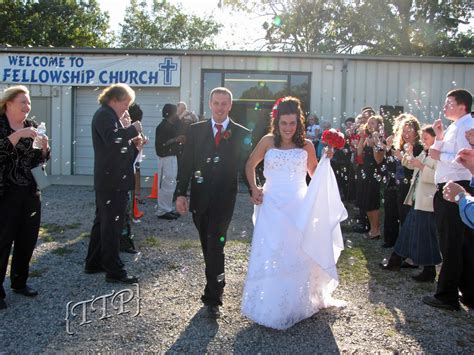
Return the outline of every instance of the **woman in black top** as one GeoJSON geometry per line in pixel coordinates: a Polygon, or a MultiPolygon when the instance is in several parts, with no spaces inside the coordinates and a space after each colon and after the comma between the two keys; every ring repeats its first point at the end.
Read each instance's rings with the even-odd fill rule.
{"type": "Polygon", "coordinates": [[[30,170],[41,165],[49,158],[49,148],[47,136],[38,137],[42,149],[33,149],[33,141],[37,135],[36,129],[38,125],[35,121],[27,119],[31,106],[28,88],[24,86],[14,86],[5,90],[0,100],[0,215],[2,219],[0,226],[0,310],[7,307],[4,299],[6,295],[3,286],[12,243],[14,245],[10,276],[11,286],[14,292],[31,297],[36,296],[37,292],[27,285],[29,265],[38,236],[41,213],[40,193],[30,170]]]}

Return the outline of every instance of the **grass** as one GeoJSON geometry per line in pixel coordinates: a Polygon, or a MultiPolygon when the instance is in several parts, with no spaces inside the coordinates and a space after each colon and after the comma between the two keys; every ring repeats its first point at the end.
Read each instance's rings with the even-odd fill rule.
{"type": "Polygon", "coordinates": [[[39,269],[30,270],[29,275],[30,278],[33,278],[42,277],[44,273],[49,269],[47,268],[37,268],[39,269]]]}
{"type": "Polygon", "coordinates": [[[48,234],[41,234],[39,235],[42,241],[46,243],[53,242],[55,241],[55,239],[52,235],[48,234]]]}
{"type": "Polygon", "coordinates": [[[240,238],[236,239],[228,240],[226,243],[226,245],[235,246],[233,245],[244,244],[249,244],[251,243],[251,239],[247,238],[240,238]]]}
{"type": "Polygon", "coordinates": [[[367,266],[369,261],[368,262],[367,257],[364,252],[363,246],[361,244],[360,246],[353,242],[353,248],[346,248],[341,254],[340,258],[338,262],[338,270],[341,282],[367,282],[370,278],[370,273],[367,266]]]}
{"type": "Polygon", "coordinates": [[[375,308],[374,313],[377,315],[387,320],[393,320],[393,316],[391,312],[383,305],[379,305],[375,308]]]}
{"type": "Polygon", "coordinates": [[[47,224],[47,223],[40,226],[38,235],[41,240],[46,243],[48,242],[52,242],[56,241],[56,237],[57,237],[62,234],[67,230],[79,228],[82,225],[79,223],[75,223],[63,225],[53,224],[55,223],[47,224]]]}
{"type": "Polygon", "coordinates": [[[83,232],[79,234],[78,238],[83,239],[90,238],[90,232],[83,232]]]}
{"type": "Polygon", "coordinates": [[[42,224],[40,227],[40,234],[41,232],[48,233],[59,233],[64,230],[64,226],[52,223],[50,224],[42,224]]]}
{"type": "Polygon", "coordinates": [[[70,224],[64,225],[64,229],[76,229],[80,227],[81,225],[81,223],[74,223],[70,224]]]}
{"type": "Polygon", "coordinates": [[[60,256],[64,256],[72,253],[73,251],[74,250],[64,247],[59,247],[59,248],[52,250],[52,253],[60,256]]]}
{"type": "Polygon", "coordinates": [[[178,247],[178,248],[182,250],[186,250],[194,248],[198,248],[199,246],[199,244],[195,241],[190,240],[186,240],[186,241],[181,242],[178,247]]]}
{"type": "Polygon", "coordinates": [[[154,248],[158,248],[160,246],[160,242],[159,239],[154,236],[150,236],[146,238],[145,238],[144,242],[143,242],[146,247],[154,248]]]}

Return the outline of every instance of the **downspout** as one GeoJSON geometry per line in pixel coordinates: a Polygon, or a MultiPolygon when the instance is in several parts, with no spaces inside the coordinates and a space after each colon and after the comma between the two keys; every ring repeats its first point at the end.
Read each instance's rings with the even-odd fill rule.
{"type": "Polygon", "coordinates": [[[347,87],[348,65],[348,59],[344,59],[343,61],[343,65],[341,70],[342,74],[341,81],[341,101],[340,122],[340,126],[342,126],[342,124],[347,117],[346,105],[347,93],[347,87]]]}

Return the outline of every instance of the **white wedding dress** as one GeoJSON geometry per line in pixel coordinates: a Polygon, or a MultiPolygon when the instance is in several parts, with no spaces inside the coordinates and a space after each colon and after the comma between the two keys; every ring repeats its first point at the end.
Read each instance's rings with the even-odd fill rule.
{"type": "Polygon", "coordinates": [[[336,265],[339,256],[344,247],[339,223],[347,217],[347,212],[341,201],[336,181],[329,160],[323,156],[308,187],[306,183],[307,159],[307,151],[298,148],[287,150],[272,148],[266,152],[264,162],[264,173],[266,180],[264,187],[263,203],[255,208],[253,217],[254,229],[248,272],[243,291],[242,314],[261,325],[277,329],[286,329],[298,322],[315,314],[319,309],[331,306],[343,306],[345,302],[332,299],[332,293],[338,285],[336,265]]]}

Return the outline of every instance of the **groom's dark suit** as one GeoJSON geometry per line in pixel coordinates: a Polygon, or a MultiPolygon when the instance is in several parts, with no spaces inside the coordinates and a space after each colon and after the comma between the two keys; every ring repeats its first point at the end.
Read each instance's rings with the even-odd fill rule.
{"type": "Polygon", "coordinates": [[[201,300],[207,305],[222,305],[222,295],[225,284],[224,273],[224,246],[227,238],[226,233],[231,220],[235,204],[238,181],[238,172],[242,171],[251,149],[251,131],[231,120],[223,134],[219,144],[216,148],[211,119],[191,125],[187,133],[187,138],[179,168],[176,192],[176,196],[186,196],[190,178],[191,180],[190,210],[192,214],[194,223],[199,232],[206,269],[206,277],[207,283],[201,300]]]}

